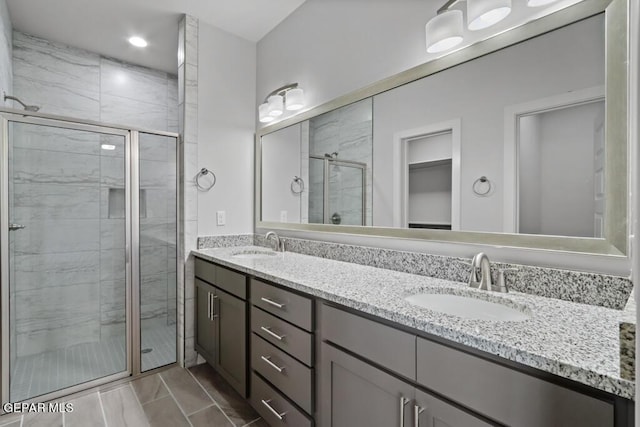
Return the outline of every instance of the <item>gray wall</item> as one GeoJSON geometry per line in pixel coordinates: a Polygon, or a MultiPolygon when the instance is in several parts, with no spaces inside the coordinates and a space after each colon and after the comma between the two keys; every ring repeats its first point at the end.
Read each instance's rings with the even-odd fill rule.
{"type": "Polygon", "coordinates": [[[426,53],[424,27],[429,17],[434,15],[441,2],[416,0],[388,1],[384,0],[356,1],[330,0],[307,0],[258,43],[258,62],[257,89],[258,101],[276,88],[292,82],[299,82],[305,91],[306,106],[312,107],[422,63],[430,56],[426,53]]]}
{"type": "MultiPolygon", "coordinates": [[[[121,231],[125,219],[108,217],[108,188],[121,188],[124,168],[121,147],[109,155],[86,151],[88,147],[98,147],[104,137],[86,136],[97,140],[68,141],[56,132],[43,134],[32,133],[24,139],[30,145],[20,147],[15,156],[15,168],[29,169],[38,158],[46,176],[68,175],[86,188],[64,195],[67,200],[29,197],[35,186],[48,195],[51,178],[23,176],[24,194],[17,187],[14,195],[26,212],[55,210],[63,206],[79,206],[70,215],[63,212],[43,218],[33,218],[32,234],[24,234],[26,254],[23,263],[16,261],[16,277],[29,274],[22,282],[29,289],[18,289],[16,299],[19,354],[32,354],[58,347],[96,340],[124,332],[124,282],[123,269],[124,251],[121,231]],[[52,234],[34,233],[39,225],[57,232],[52,234]],[[65,275],[50,275],[61,265],[65,266],[65,275]],[[60,301],[60,306],[51,310],[51,301],[60,301]],[[62,247],[57,237],[66,242],[62,247]]],[[[14,31],[13,43],[14,93],[26,102],[41,106],[41,112],[173,132],[178,130],[178,90],[175,76],[102,57],[96,54],[14,31]]],[[[157,276],[175,274],[175,251],[172,258],[168,249],[175,242],[165,239],[162,244],[155,243],[141,249],[143,296],[142,317],[174,322],[175,314],[167,310],[167,304],[175,297],[169,292],[167,280],[159,284],[157,276]]],[[[166,202],[166,171],[158,166],[158,152],[141,152],[142,188],[148,183],[155,184],[147,193],[148,218],[141,221],[143,238],[166,231],[166,210],[162,212],[164,225],[153,223],[153,207],[166,202]]],[[[58,185],[59,190],[65,190],[66,185],[58,185]]]]}
{"type": "Polygon", "coordinates": [[[207,235],[249,233],[253,231],[253,176],[254,140],[256,113],[255,81],[256,77],[256,45],[201,21],[199,26],[198,83],[198,168],[207,167],[216,173],[218,180],[216,185],[210,192],[198,192],[198,232],[200,236],[207,235]],[[226,211],[226,226],[216,226],[215,212],[220,210],[226,211]]]}

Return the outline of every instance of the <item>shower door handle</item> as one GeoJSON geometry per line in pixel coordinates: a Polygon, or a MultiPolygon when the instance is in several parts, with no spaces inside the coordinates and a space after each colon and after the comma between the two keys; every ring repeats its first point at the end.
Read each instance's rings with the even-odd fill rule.
{"type": "Polygon", "coordinates": [[[9,225],[9,230],[11,231],[20,230],[26,228],[26,226],[21,224],[16,224],[12,223],[10,224],[9,225]]]}

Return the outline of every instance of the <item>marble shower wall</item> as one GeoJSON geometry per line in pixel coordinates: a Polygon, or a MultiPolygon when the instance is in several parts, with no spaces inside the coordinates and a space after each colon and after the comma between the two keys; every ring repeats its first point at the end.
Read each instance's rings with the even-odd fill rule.
{"type": "MultiPolygon", "coordinates": [[[[12,25],[9,16],[6,0],[0,0],[0,94],[1,96],[3,91],[10,95],[13,87],[12,78],[12,25]]],[[[2,99],[0,99],[0,105],[11,106],[10,102],[4,103],[2,99]]]]}
{"type": "MultiPolygon", "coordinates": [[[[16,276],[29,277],[37,269],[43,280],[25,279],[25,294],[16,298],[16,312],[25,322],[18,321],[17,339],[19,355],[37,353],[69,345],[93,341],[124,333],[124,218],[108,209],[111,198],[124,188],[124,147],[117,137],[93,134],[73,137],[49,128],[45,133],[33,131],[23,139],[29,143],[14,154],[17,167],[27,168],[35,162],[45,172],[37,190],[50,195],[47,185],[56,185],[60,173],[71,176],[83,191],[70,191],[64,186],[59,186],[60,198],[32,197],[34,189],[15,190],[16,203],[20,200],[24,209],[36,212],[58,211],[59,217],[46,217],[47,231],[36,238],[43,243],[29,242],[28,254],[32,259],[16,263],[16,276]],[[81,311],[51,309],[51,298],[62,301],[81,311]],[[104,143],[115,145],[115,150],[106,152],[98,147],[104,143]],[[39,339],[39,333],[48,333],[52,340],[39,339]]],[[[13,36],[13,93],[29,104],[40,105],[41,112],[153,130],[178,132],[178,82],[176,76],[103,57],[97,54],[14,31],[13,36]]],[[[176,244],[166,238],[160,242],[147,239],[141,253],[143,293],[142,317],[168,323],[175,320],[175,278],[172,285],[170,266],[175,264],[175,252],[168,250],[176,244]],[[158,281],[159,274],[166,278],[158,281]]],[[[142,163],[142,183],[149,215],[157,207],[167,203],[167,186],[160,162],[170,166],[172,161],[165,145],[158,151],[152,147],[141,153],[142,163]]],[[[142,219],[143,237],[154,236],[171,226],[164,210],[162,217],[142,219]]]]}
{"type": "Polygon", "coordinates": [[[180,230],[179,259],[183,261],[178,274],[179,282],[177,298],[178,316],[178,342],[180,343],[178,351],[178,362],[188,367],[196,364],[197,355],[195,351],[195,303],[194,258],[190,251],[197,248],[198,230],[198,195],[195,183],[195,178],[198,172],[197,164],[198,148],[198,48],[199,24],[197,19],[187,15],[179,23],[179,70],[178,74],[179,86],[180,133],[183,137],[180,143],[180,150],[183,166],[180,177],[180,186],[183,190],[180,199],[180,230]]]}
{"type": "Polygon", "coordinates": [[[309,159],[309,206],[308,217],[310,223],[323,223],[323,210],[328,208],[330,218],[335,212],[341,216],[341,224],[350,225],[372,225],[372,164],[373,160],[372,139],[372,99],[369,98],[318,116],[309,120],[309,154],[319,156],[335,153],[338,160],[348,160],[366,164],[365,178],[366,182],[363,196],[361,169],[345,166],[336,166],[330,163],[329,178],[329,206],[325,207],[323,202],[324,180],[324,161],[316,159],[309,159]],[[362,197],[366,198],[365,213],[365,224],[362,223],[362,197]]]}

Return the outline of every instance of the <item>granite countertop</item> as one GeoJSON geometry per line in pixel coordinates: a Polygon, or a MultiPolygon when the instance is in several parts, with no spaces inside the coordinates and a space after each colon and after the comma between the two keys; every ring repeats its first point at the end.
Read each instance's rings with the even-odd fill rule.
{"type": "Polygon", "coordinates": [[[288,252],[261,259],[238,259],[232,255],[249,250],[265,251],[269,249],[258,247],[237,247],[194,250],[194,255],[281,285],[437,336],[596,388],[629,399],[635,399],[635,383],[620,376],[619,322],[625,317],[623,311],[547,298],[516,292],[500,294],[470,289],[466,284],[288,252]],[[531,318],[520,322],[471,320],[432,311],[407,303],[403,297],[424,292],[444,292],[462,295],[473,295],[486,300],[501,302],[529,313],[531,318]]]}

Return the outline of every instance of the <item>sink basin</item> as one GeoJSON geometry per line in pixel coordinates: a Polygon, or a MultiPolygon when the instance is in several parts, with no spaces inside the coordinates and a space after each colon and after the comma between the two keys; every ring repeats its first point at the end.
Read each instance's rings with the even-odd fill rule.
{"type": "Polygon", "coordinates": [[[272,257],[277,255],[277,252],[273,251],[246,250],[239,252],[231,254],[232,258],[243,259],[263,259],[272,257]]]}
{"type": "Polygon", "coordinates": [[[426,293],[410,296],[404,299],[410,303],[434,311],[457,316],[463,318],[470,319],[500,321],[523,321],[531,317],[527,313],[500,303],[487,301],[469,296],[464,296],[448,294],[426,293]]]}

